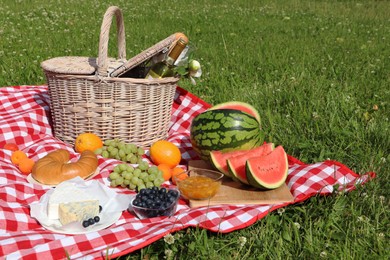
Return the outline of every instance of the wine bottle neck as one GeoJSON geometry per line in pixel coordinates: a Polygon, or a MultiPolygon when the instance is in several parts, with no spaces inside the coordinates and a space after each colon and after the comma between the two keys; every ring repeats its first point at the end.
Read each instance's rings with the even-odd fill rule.
{"type": "Polygon", "coordinates": [[[177,42],[175,46],[168,55],[166,59],[166,62],[171,65],[173,65],[182,52],[186,46],[187,42],[184,39],[180,38],[177,42]]]}

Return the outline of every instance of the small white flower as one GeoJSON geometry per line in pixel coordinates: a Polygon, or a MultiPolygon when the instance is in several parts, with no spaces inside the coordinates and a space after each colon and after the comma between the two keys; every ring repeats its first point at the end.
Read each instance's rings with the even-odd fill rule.
{"type": "Polygon", "coordinates": [[[298,229],[302,228],[301,227],[299,223],[298,222],[294,222],[294,226],[298,229]]]}
{"type": "Polygon", "coordinates": [[[166,234],[168,235],[164,236],[164,240],[167,244],[171,245],[174,244],[175,240],[174,236],[171,234],[166,234]]]}
{"type": "Polygon", "coordinates": [[[384,233],[378,233],[378,238],[383,239],[385,237],[384,233]]]}
{"type": "Polygon", "coordinates": [[[169,249],[167,249],[164,251],[165,255],[164,258],[167,259],[171,259],[173,255],[173,251],[169,249]]]}
{"type": "Polygon", "coordinates": [[[277,208],[277,212],[280,216],[281,215],[285,212],[285,208],[279,208],[278,210],[277,208]]]}
{"type": "Polygon", "coordinates": [[[385,197],[381,195],[380,197],[379,195],[379,198],[382,204],[385,200],[385,197]]]}
{"type": "Polygon", "coordinates": [[[242,236],[240,238],[239,236],[240,247],[242,247],[246,244],[247,240],[247,238],[242,236]]]}
{"type": "Polygon", "coordinates": [[[324,257],[328,256],[327,255],[326,251],[322,251],[320,254],[320,257],[324,258],[324,257]]]}

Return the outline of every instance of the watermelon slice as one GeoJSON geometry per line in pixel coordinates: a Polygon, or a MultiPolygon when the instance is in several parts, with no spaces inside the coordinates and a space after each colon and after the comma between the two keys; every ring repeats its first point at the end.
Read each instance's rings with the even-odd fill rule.
{"type": "Polygon", "coordinates": [[[239,110],[248,114],[256,118],[256,119],[260,124],[260,116],[257,110],[251,105],[243,102],[237,101],[231,101],[229,102],[221,103],[214,106],[210,108],[210,110],[223,109],[228,109],[239,110]]]}
{"type": "Polygon", "coordinates": [[[273,148],[275,146],[271,143],[267,143],[269,144],[264,144],[258,147],[247,150],[240,150],[227,152],[217,151],[211,151],[210,154],[210,161],[214,168],[218,170],[228,177],[235,177],[229,171],[227,163],[227,160],[231,158],[246,154],[256,154],[264,149],[262,146],[268,145],[272,145],[273,148]]]}
{"type": "Polygon", "coordinates": [[[251,158],[246,161],[246,170],[247,180],[250,185],[258,188],[262,190],[268,190],[275,189],[281,186],[286,180],[288,173],[288,164],[287,155],[282,146],[277,146],[272,152],[267,155],[261,157],[257,157],[251,158]]]}
{"type": "Polygon", "coordinates": [[[259,147],[251,150],[247,153],[233,157],[227,159],[227,167],[230,174],[235,177],[241,182],[245,184],[249,184],[247,180],[246,171],[246,161],[251,158],[256,157],[256,158],[267,155],[268,154],[274,149],[274,144],[272,143],[266,143],[259,147]]]}
{"type": "Polygon", "coordinates": [[[233,157],[238,156],[244,154],[248,152],[248,150],[238,150],[236,151],[227,152],[215,151],[211,151],[210,154],[210,161],[214,168],[218,170],[226,176],[231,177],[232,177],[228,169],[227,163],[227,159],[233,157]]]}

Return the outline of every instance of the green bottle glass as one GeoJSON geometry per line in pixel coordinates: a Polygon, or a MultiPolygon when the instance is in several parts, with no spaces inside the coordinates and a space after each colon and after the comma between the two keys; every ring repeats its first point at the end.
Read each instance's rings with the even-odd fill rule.
{"type": "Polygon", "coordinates": [[[148,79],[170,77],[174,76],[174,64],[179,56],[186,46],[188,41],[184,40],[186,39],[180,38],[177,42],[173,49],[171,50],[165,59],[160,62],[157,63],[151,67],[148,73],[145,78],[148,79]]]}

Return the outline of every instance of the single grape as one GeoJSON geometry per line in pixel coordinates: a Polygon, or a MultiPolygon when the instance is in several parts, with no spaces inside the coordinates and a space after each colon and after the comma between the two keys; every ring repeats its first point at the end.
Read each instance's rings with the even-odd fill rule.
{"type": "Polygon", "coordinates": [[[163,183],[159,180],[161,179],[155,179],[153,182],[154,186],[158,187],[163,183]]]}
{"type": "Polygon", "coordinates": [[[102,152],[102,157],[107,158],[109,158],[109,152],[105,150],[105,151],[102,152]]]}
{"type": "Polygon", "coordinates": [[[140,156],[144,155],[145,152],[143,148],[142,147],[138,147],[137,152],[138,155],[140,156]]]}
{"type": "Polygon", "coordinates": [[[141,172],[141,173],[139,177],[140,178],[143,180],[144,180],[150,175],[146,172],[145,171],[141,172]]]}
{"type": "Polygon", "coordinates": [[[142,171],[140,170],[142,169],[137,168],[135,170],[134,168],[133,174],[134,176],[139,177],[142,171]]]}
{"type": "Polygon", "coordinates": [[[105,140],[104,143],[105,146],[109,146],[115,141],[113,140],[105,140]]]}
{"type": "Polygon", "coordinates": [[[126,164],[126,171],[131,172],[133,172],[134,171],[134,167],[132,165],[126,164]]]}
{"type": "Polygon", "coordinates": [[[136,154],[138,149],[137,146],[134,144],[129,144],[129,146],[131,150],[131,152],[135,154],[135,152],[136,154]]]}
{"type": "Polygon", "coordinates": [[[126,171],[127,169],[127,164],[119,164],[119,167],[121,171],[126,171]]]}
{"type": "Polygon", "coordinates": [[[114,167],[113,171],[119,173],[122,171],[120,167],[120,165],[118,165],[114,167]]]}
{"type": "Polygon", "coordinates": [[[145,184],[140,184],[142,185],[138,185],[138,190],[145,189],[146,188],[145,184]]]}
{"type": "Polygon", "coordinates": [[[119,173],[114,171],[115,172],[110,173],[109,178],[112,180],[114,180],[120,177],[120,174],[119,173]]]}
{"type": "Polygon", "coordinates": [[[99,148],[95,150],[94,153],[100,155],[102,154],[103,150],[103,148],[99,148]]]}
{"type": "Polygon", "coordinates": [[[117,156],[119,150],[117,149],[119,148],[113,148],[112,150],[111,148],[110,155],[110,156],[114,157],[117,156]]]}
{"type": "Polygon", "coordinates": [[[139,169],[143,171],[147,170],[149,167],[149,166],[148,162],[144,161],[141,161],[138,166],[139,169]]]}
{"type": "Polygon", "coordinates": [[[142,157],[137,157],[137,163],[139,164],[143,162],[143,161],[142,157]]]}
{"type": "Polygon", "coordinates": [[[132,159],[133,155],[134,154],[130,153],[126,155],[125,160],[125,161],[130,162],[131,162],[131,157],[132,159]]]}
{"type": "Polygon", "coordinates": [[[134,184],[132,183],[131,183],[129,185],[129,189],[134,190],[138,187],[134,184]]]}
{"type": "Polygon", "coordinates": [[[121,158],[125,158],[126,156],[126,154],[124,150],[120,148],[119,149],[118,154],[121,158]]]}
{"type": "Polygon", "coordinates": [[[120,177],[118,177],[115,181],[117,185],[122,185],[124,181],[124,179],[121,175],[120,177]]]}
{"type": "Polygon", "coordinates": [[[125,144],[124,150],[127,155],[131,154],[132,153],[132,149],[130,144],[125,144]]]}
{"type": "Polygon", "coordinates": [[[124,150],[124,149],[126,145],[124,142],[119,142],[117,146],[119,149],[120,150],[124,150]]]}
{"type": "Polygon", "coordinates": [[[129,180],[133,177],[133,174],[129,172],[126,171],[126,172],[121,175],[126,179],[129,180]]]}
{"type": "Polygon", "coordinates": [[[136,185],[137,185],[139,178],[137,176],[133,176],[131,179],[131,183],[135,184],[136,185]]]}
{"type": "Polygon", "coordinates": [[[112,187],[116,187],[117,185],[116,180],[111,180],[110,185],[112,187]]]}
{"type": "Polygon", "coordinates": [[[152,165],[154,166],[149,167],[148,172],[150,174],[156,173],[156,172],[160,170],[156,167],[158,166],[152,165]]]}
{"type": "Polygon", "coordinates": [[[132,155],[129,161],[131,162],[129,163],[136,164],[138,161],[138,157],[134,155],[132,155]]]}

